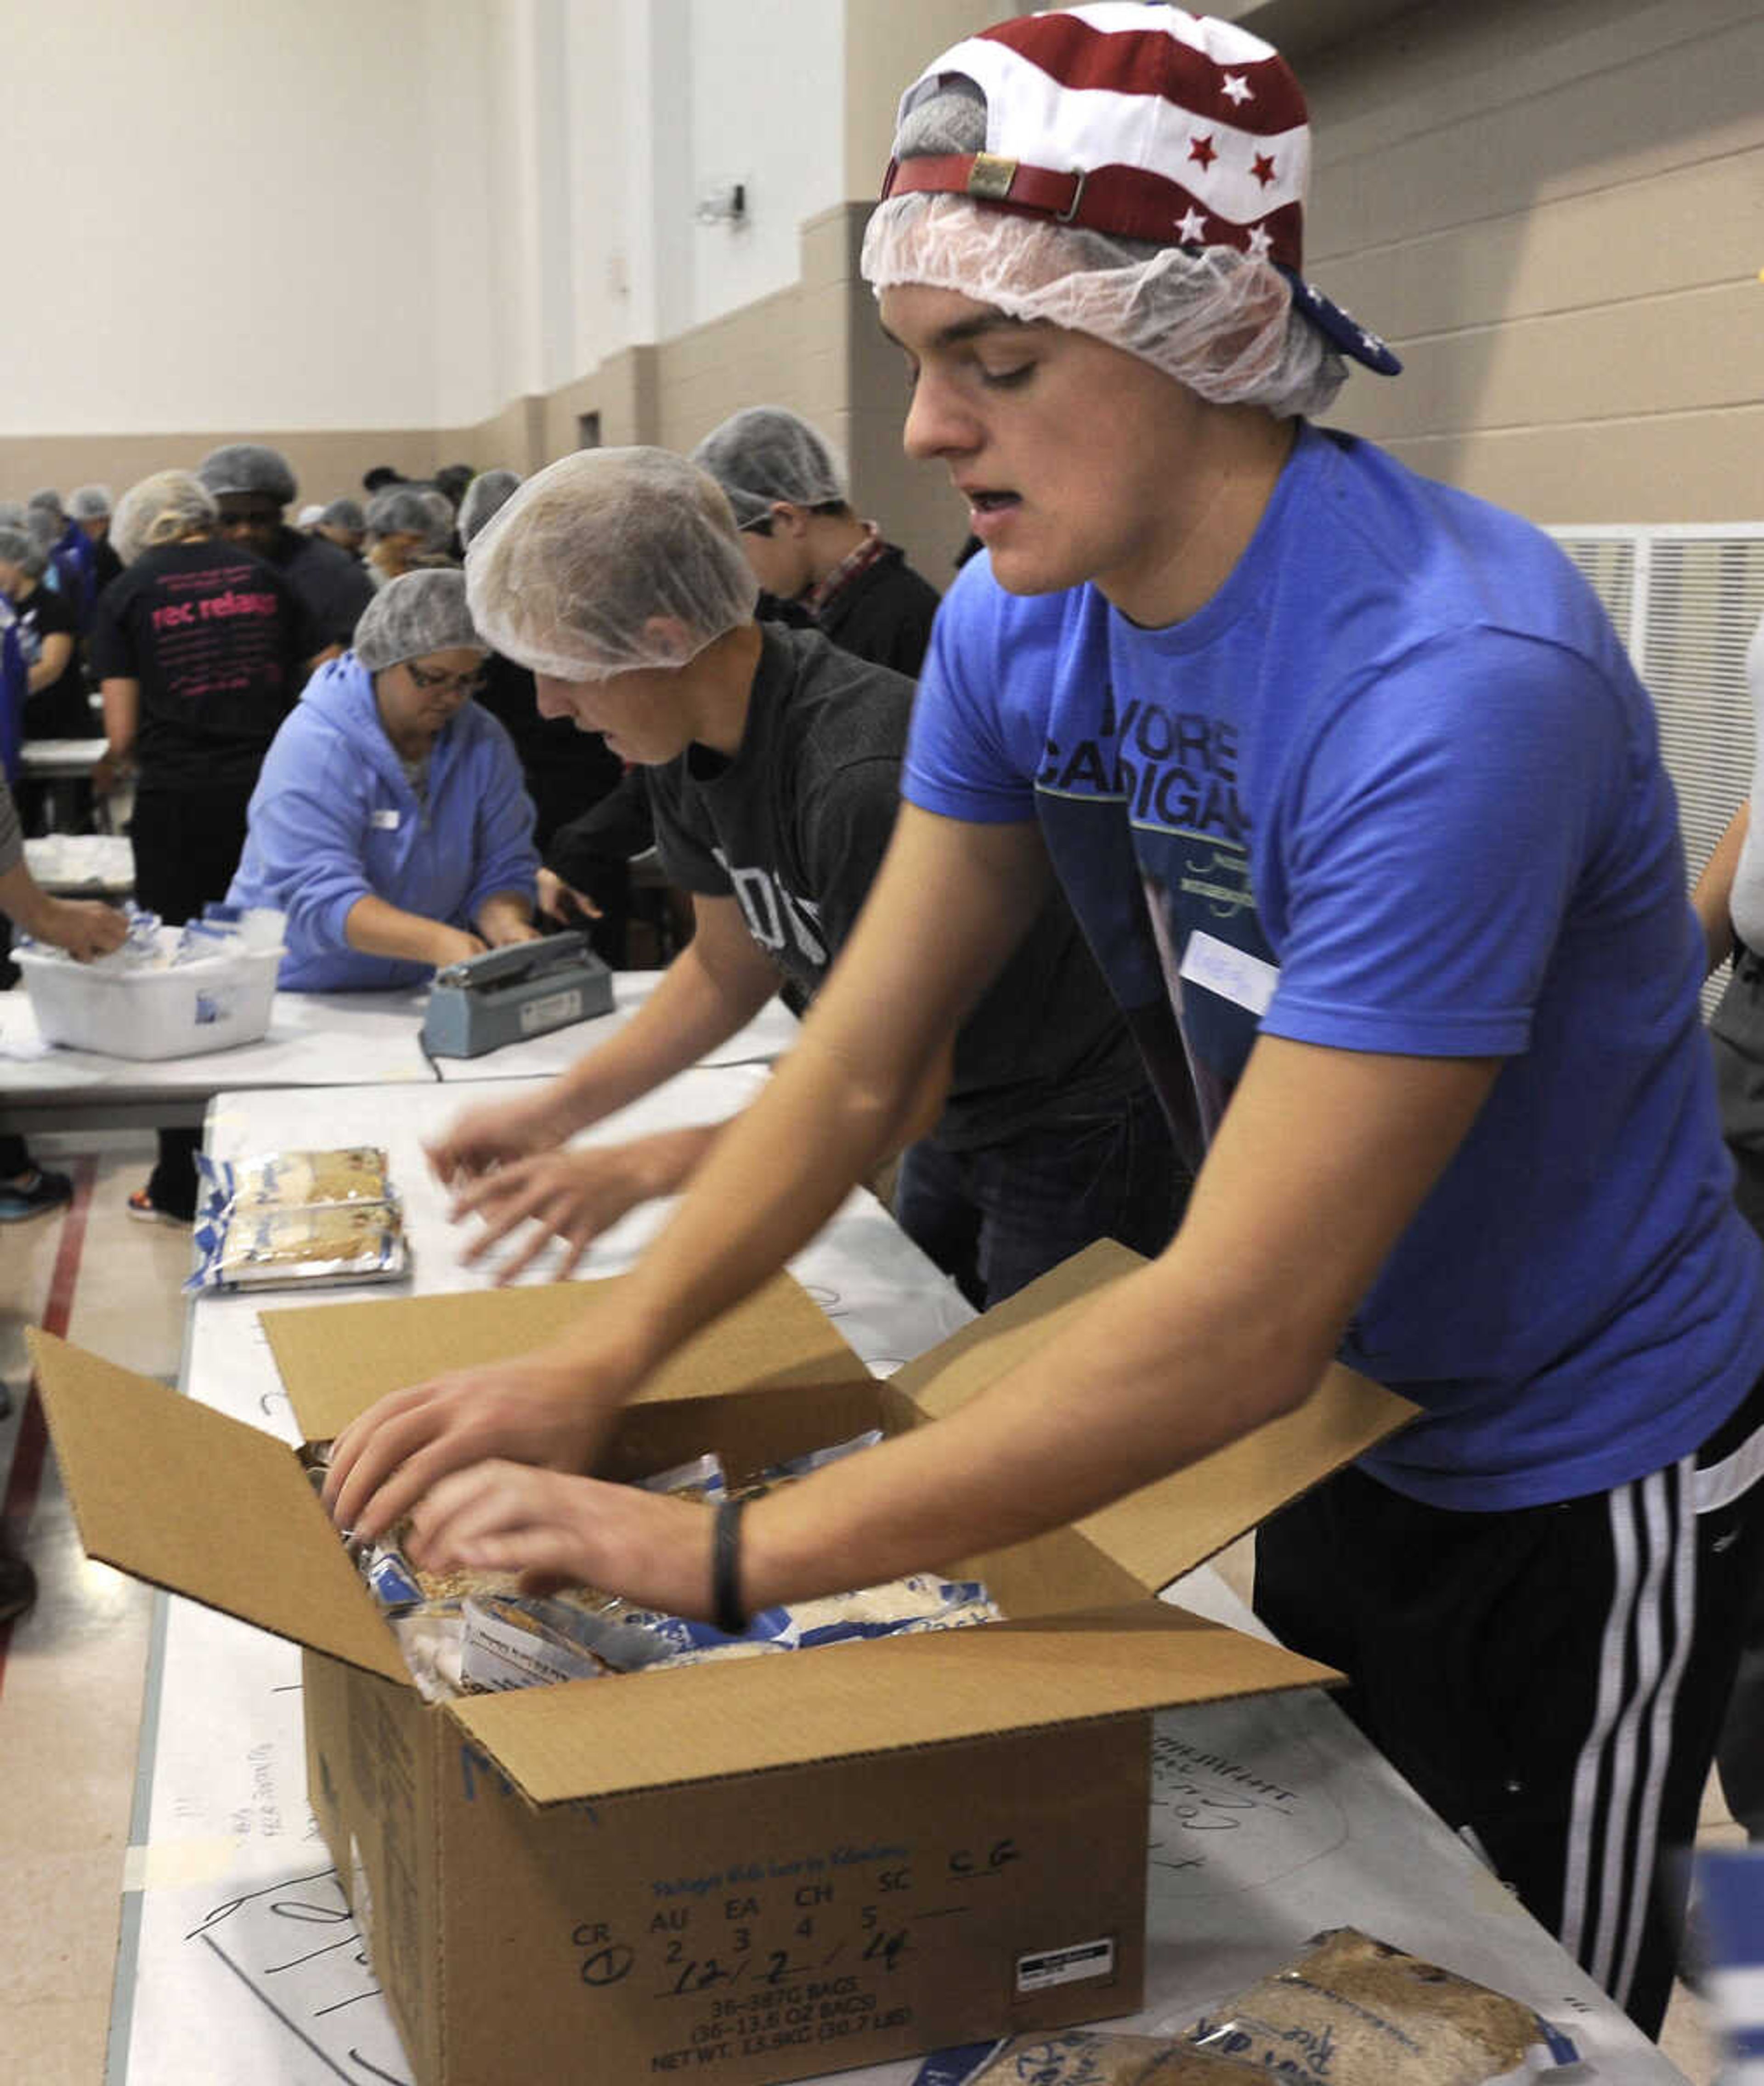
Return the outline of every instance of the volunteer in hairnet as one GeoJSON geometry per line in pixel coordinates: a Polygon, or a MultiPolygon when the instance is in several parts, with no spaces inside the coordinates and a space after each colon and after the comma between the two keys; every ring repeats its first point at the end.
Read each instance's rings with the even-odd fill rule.
{"type": "Polygon", "coordinates": [[[109,539],[114,503],[108,487],[94,483],[78,488],[69,498],[68,513],[91,546],[96,595],[101,595],[104,589],[122,570],[122,563],[109,539]]]}
{"type": "MultiPolygon", "coordinates": [[[[535,1096],[469,1111],[431,1154],[443,1177],[485,1175],[460,1198],[498,1237],[539,1218],[515,1264],[530,1259],[555,1228],[574,1254],[631,1203],[679,1187],[714,1139],[715,1129],[689,1129],[620,1149],[555,1150],[573,1133],[657,1085],[741,1029],[786,980],[811,997],[853,929],[895,824],[912,683],[809,632],[756,622],[756,589],[728,502],[710,476],[665,449],[584,450],[532,479],[473,552],[467,576],[499,646],[532,663],[546,713],[570,717],[646,773],[663,868],[693,896],[696,930],[636,1020],[535,1096]]],[[[904,1133],[895,1211],[904,1229],[977,1301],[997,1302],[1103,1236],[1154,1253],[1169,1237],[1180,1205],[1167,1129],[1133,1045],[1068,909],[1054,894],[997,983],[977,1002],[904,1133]]]]}
{"type": "MultiPolygon", "coordinates": [[[[620,782],[623,765],[596,735],[579,732],[567,717],[547,716],[540,710],[533,673],[521,663],[493,649],[485,664],[484,683],[478,700],[504,726],[514,743],[536,815],[534,842],[542,858],[556,829],[604,798],[620,782]]],[[[495,469],[475,476],[465,492],[457,517],[458,535],[468,549],[519,487],[521,478],[511,470],[495,469]]],[[[628,871],[620,864],[591,896],[597,910],[621,913],[628,899],[628,871]]],[[[559,880],[542,871],[539,890],[542,909],[562,919],[568,895],[559,880]]],[[[602,955],[607,952],[595,922],[585,922],[602,955]]]]}
{"type": "Polygon", "coordinates": [[[319,669],[271,746],[249,807],[247,844],[227,896],[236,905],[274,908],[287,915],[287,950],[278,981],[287,990],[388,989],[424,981],[435,968],[495,947],[537,938],[532,919],[538,858],[532,840],[533,815],[514,748],[504,728],[474,702],[487,651],[468,613],[464,577],[456,571],[421,571],[391,581],[360,619],[353,651],[319,669]]]}
{"type": "Polygon", "coordinates": [[[328,541],[287,526],[283,511],[297,499],[297,481],[286,458],[273,448],[254,443],[227,444],[210,452],[198,466],[198,475],[218,503],[222,535],[274,565],[299,601],[321,644],[321,656],[334,656],[348,645],[357,619],[372,598],[372,586],[358,561],[328,541]]]}
{"type": "Polygon", "coordinates": [[[939,599],[937,590],[907,563],[902,549],[885,541],[876,523],[860,518],[852,507],[844,473],[825,438],[807,421],[782,407],[759,406],[741,410],[719,425],[694,450],[691,459],[720,484],[735,514],[749,563],[765,592],[804,612],[831,641],[848,651],[916,678],[920,670],[939,599]]]}
{"type": "Polygon", "coordinates": [[[610,1300],[538,1353],[400,1391],[341,1437],[330,1490],[343,1519],[368,1535],[415,1501],[415,1560],[557,1573],[685,1613],[728,1615],[988,1551],[1069,1522],[1301,1407],[1337,1356],[1413,1399],[1416,1420],[1258,1530],[1257,1610],[1286,1643],[1346,1671],[1362,1728],[1647,2033],[1656,2033],[1672,1986],[1689,1844],[1764,1552],[1764,1250],[1734,1206],[1698,998],[1704,964],[1653,708],[1605,614],[1558,547],[1532,526],[1314,422],[1355,362],[1394,375],[1396,358],[1304,277],[1302,236],[1310,139],[1303,92],[1277,51],[1243,27],[1159,5],[1097,4],[997,23],[940,56],[909,88],[862,263],[912,381],[907,449],[946,466],[984,545],[944,599],[915,709],[901,819],[861,923],[794,1050],[714,1150],[674,1222],[610,1300]],[[778,1266],[832,1211],[915,1096],[972,994],[1014,949],[1051,877],[1065,887],[1124,1005],[1175,1011],[1211,1139],[1177,1239],[958,1411],[754,1503],[714,1512],[582,1476],[616,1411],[681,1341],[778,1266]]]}
{"type": "Polygon", "coordinates": [[[454,511],[444,496],[431,487],[400,484],[384,487],[372,496],[365,510],[366,565],[371,585],[376,589],[410,572],[452,564],[449,550],[455,526],[454,511]]]}
{"type": "MultiPolygon", "coordinates": [[[[130,826],[137,900],[169,924],[185,922],[224,896],[245,841],[247,806],[268,746],[295,699],[318,641],[281,574],[236,541],[222,539],[215,500],[192,473],[155,473],[125,493],[116,514],[116,544],[126,568],[100,598],[91,644],[92,669],[100,682],[108,746],[96,781],[107,789],[132,769],[135,789],[130,826]]],[[[180,1128],[159,1132],[159,1160],[147,1184],[129,1198],[130,1212],[141,1220],[188,1224],[194,1211],[197,1131],[180,1128]]]]}

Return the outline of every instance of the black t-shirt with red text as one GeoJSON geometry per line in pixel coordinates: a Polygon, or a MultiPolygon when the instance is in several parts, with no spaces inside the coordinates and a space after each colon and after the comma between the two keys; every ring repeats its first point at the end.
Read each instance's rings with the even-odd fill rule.
{"type": "Polygon", "coordinates": [[[141,684],[140,717],[134,748],[142,790],[249,784],[300,687],[300,662],[308,653],[304,616],[285,581],[268,563],[228,543],[200,542],[163,546],[144,553],[107,588],[100,600],[91,641],[93,671],[100,680],[131,677],[141,684]]]}

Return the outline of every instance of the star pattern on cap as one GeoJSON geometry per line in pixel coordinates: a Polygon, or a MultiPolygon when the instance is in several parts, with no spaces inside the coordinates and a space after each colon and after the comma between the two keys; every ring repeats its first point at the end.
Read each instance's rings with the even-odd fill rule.
{"type": "Polygon", "coordinates": [[[1248,251],[1256,258],[1266,258],[1272,243],[1270,236],[1263,225],[1259,224],[1249,227],[1248,233],[1248,251]]]}
{"type": "Polygon", "coordinates": [[[1235,104],[1240,106],[1243,102],[1254,99],[1253,92],[1249,87],[1244,76],[1225,74],[1222,83],[1221,92],[1235,104]]]}
{"type": "Polygon", "coordinates": [[[1190,143],[1188,158],[1192,161],[1197,162],[1204,170],[1209,168],[1218,155],[1212,137],[1197,135],[1190,143]]]}
{"type": "Polygon", "coordinates": [[[1191,206],[1177,224],[1177,236],[1180,242],[1191,244],[1205,244],[1205,220],[1201,213],[1191,206]]]}
{"type": "Polygon", "coordinates": [[[1251,172],[1259,183],[1265,187],[1275,179],[1275,161],[1271,155],[1257,154],[1253,159],[1251,172]]]}

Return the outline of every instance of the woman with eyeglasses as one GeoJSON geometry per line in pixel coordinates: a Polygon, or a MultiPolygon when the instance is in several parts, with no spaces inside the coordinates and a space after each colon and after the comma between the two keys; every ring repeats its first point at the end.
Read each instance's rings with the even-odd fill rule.
{"type": "Polygon", "coordinates": [[[533,838],[534,811],[507,730],[474,701],[488,650],[470,620],[463,576],[456,570],[422,570],[391,581],[361,616],[352,650],[320,669],[274,742],[250,803],[248,841],[227,897],[233,905],[272,907],[287,916],[282,988],[311,990],[395,988],[425,981],[432,970],[491,947],[538,937],[532,920],[538,860],[533,838]]]}

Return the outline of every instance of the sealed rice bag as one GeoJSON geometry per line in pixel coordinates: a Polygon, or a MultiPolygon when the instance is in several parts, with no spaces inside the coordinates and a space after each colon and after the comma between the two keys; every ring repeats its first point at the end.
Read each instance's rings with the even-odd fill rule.
{"type": "Polygon", "coordinates": [[[410,1256],[399,1211],[390,1204],[363,1203],[310,1208],[239,1208],[200,1220],[196,1227],[198,1266],[183,1286],[186,1292],[301,1285],[309,1283],[364,1282],[397,1279],[409,1271],[410,1256]]]}
{"type": "MultiPolygon", "coordinates": [[[[1249,2086],[1259,2075],[1250,2067],[1168,2039],[1077,2029],[1018,2037],[1001,2046],[979,2070],[968,2074],[964,2086],[1249,2086]]],[[[1360,2086],[1349,2074],[1337,2086],[1360,2086]]]]}
{"type": "Polygon", "coordinates": [[[1575,2046],[1527,2006],[1353,1930],[1341,1927],[1314,1935],[1302,1957],[1222,2005],[1187,2031],[1195,2047],[1274,2071],[1298,2086],[1516,2086],[1579,2060],[1575,2046]]]}
{"type": "Polygon", "coordinates": [[[742,1638],[728,1640],[658,1658],[634,1670],[647,1673],[789,1651],[793,1648],[781,1641],[742,1638]]]}
{"type": "Polygon", "coordinates": [[[631,1604],[620,1599],[576,1589],[565,1589],[550,1598],[577,1612],[580,1641],[618,1671],[634,1671],[691,1653],[733,1645],[793,1647],[788,1611],[780,1607],[762,1611],[750,1618],[746,1632],[733,1638],[711,1624],[631,1604]]]}
{"type": "Polygon", "coordinates": [[[239,1207],[295,1208],[360,1203],[393,1203],[387,1153],[380,1147],[358,1147],[325,1150],[298,1150],[259,1154],[236,1161],[217,1160],[198,1153],[198,1207],[202,1214],[217,1215],[239,1207]]]}
{"type": "Polygon", "coordinates": [[[433,1703],[453,1700],[461,1693],[461,1651],[464,1624],[460,1604],[435,1604],[395,1612],[387,1617],[411,1677],[424,1701],[433,1703]]]}
{"type": "Polygon", "coordinates": [[[640,1488],[655,1492],[712,1501],[723,1498],[728,1488],[720,1460],[715,1451],[709,1451],[688,1462],[638,1480],[640,1488]]]}
{"type": "Polygon", "coordinates": [[[546,1603],[493,1597],[473,1597],[462,1603],[460,1683],[467,1692],[495,1692],[598,1677],[612,1671],[612,1667],[547,1617],[546,1603]]]}
{"type": "Polygon", "coordinates": [[[754,1479],[735,1488],[737,1496],[746,1500],[758,1498],[780,1485],[793,1483],[849,1455],[877,1445],[884,1438],[880,1429],[871,1429],[848,1441],[783,1460],[763,1470],[754,1479]]]}
{"type": "Polygon", "coordinates": [[[915,1574],[879,1586],[793,1603],[788,1610],[792,1639],[803,1647],[895,1634],[915,1625],[921,1628],[962,1626],[962,1622],[997,1620],[998,1613],[980,1582],[948,1582],[933,1574],[915,1574]]]}

